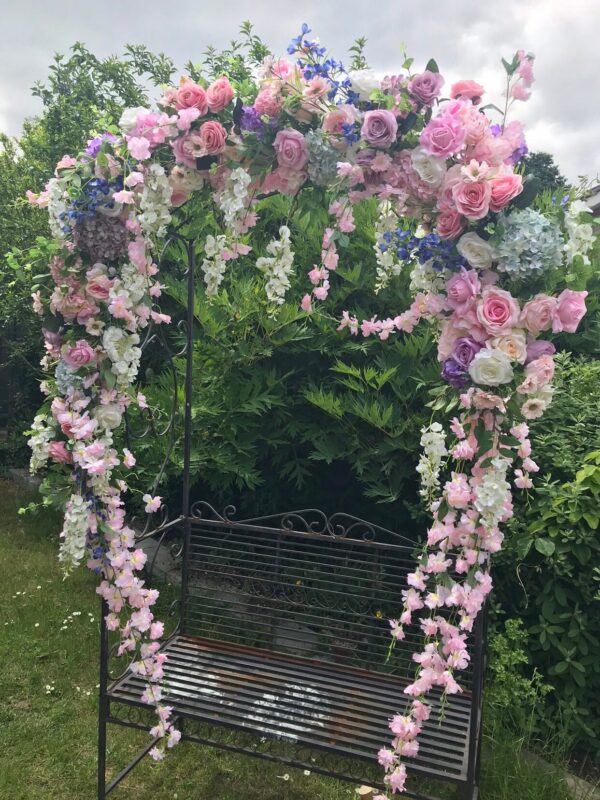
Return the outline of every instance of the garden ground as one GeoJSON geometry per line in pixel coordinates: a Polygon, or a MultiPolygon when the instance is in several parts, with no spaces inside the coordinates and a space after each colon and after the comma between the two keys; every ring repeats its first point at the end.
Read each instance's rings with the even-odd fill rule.
{"type": "MultiPolygon", "coordinates": [[[[97,712],[98,617],[99,603],[94,590],[95,577],[82,568],[64,581],[57,558],[58,518],[48,513],[30,517],[18,516],[18,508],[32,498],[10,481],[0,479],[0,539],[3,555],[0,565],[0,624],[3,628],[0,647],[0,800],[83,800],[94,798],[97,712]]],[[[292,770],[286,780],[282,766],[183,743],[159,766],[145,759],[111,796],[116,800],[151,797],[155,800],[340,800],[355,797],[353,786],[292,770]]],[[[481,800],[570,800],[562,770],[526,756],[525,738],[510,734],[488,716],[484,740],[481,800]]],[[[109,764],[121,767],[146,737],[111,727],[109,731],[109,764]]]]}

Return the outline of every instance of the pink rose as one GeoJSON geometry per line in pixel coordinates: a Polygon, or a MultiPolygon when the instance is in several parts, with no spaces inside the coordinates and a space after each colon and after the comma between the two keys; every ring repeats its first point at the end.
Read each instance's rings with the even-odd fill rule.
{"type": "Polygon", "coordinates": [[[465,218],[457,212],[448,210],[441,213],[437,220],[436,230],[441,239],[455,239],[461,234],[465,227],[465,218]]]}
{"type": "Polygon", "coordinates": [[[105,301],[108,300],[110,290],[114,282],[105,275],[100,274],[90,277],[85,288],[86,293],[95,300],[105,301]]]}
{"type": "Polygon", "coordinates": [[[308,161],[308,150],[303,134],[294,129],[285,129],[279,131],[276,136],[273,145],[277,155],[277,160],[280,167],[297,172],[301,171],[308,161]]]}
{"type": "Polygon", "coordinates": [[[521,323],[524,324],[529,332],[536,334],[542,331],[546,331],[550,329],[553,323],[555,316],[557,304],[557,299],[543,293],[535,296],[524,305],[521,316],[521,323]]]}
{"type": "Polygon", "coordinates": [[[176,163],[185,165],[195,170],[196,165],[196,160],[190,151],[189,144],[191,138],[187,135],[185,136],[181,136],[171,142],[171,147],[175,157],[176,163]]]}
{"type": "Polygon", "coordinates": [[[227,77],[221,77],[209,86],[206,92],[206,97],[209,108],[211,112],[216,113],[222,110],[230,104],[234,96],[234,91],[227,77]]]}
{"type": "Polygon", "coordinates": [[[445,289],[447,298],[446,303],[449,308],[461,314],[465,313],[481,289],[480,282],[476,270],[468,270],[461,268],[460,272],[454,273],[451,278],[447,281],[445,289]]]}
{"type": "Polygon", "coordinates": [[[558,296],[556,312],[553,321],[552,329],[554,333],[563,332],[574,333],[586,312],[585,298],[589,295],[587,291],[575,291],[566,289],[558,296]]]}
{"type": "Polygon", "coordinates": [[[444,115],[431,120],[423,130],[420,136],[420,144],[424,151],[430,155],[446,158],[459,152],[464,145],[465,135],[464,129],[459,119],[449,115],[444,115]]]}
{"type": "Polygon", "coordinates": [[[489,206],[491,197],[491,184],[487,181],[468,181],[455,184],[452,188],[452,194],[457,210],[470,220],[477,220],[486,216],[489,210],[489,206]]]}
{"type": "Polygon", "coordinates": [[[206,114],[208,110],[208,103],[206,91],[203,87],[190,80],[184,80],[176,91],[176,100],[175,105],[178,110],[180,109],[193,107],[197,108],[202,116],[206,114]]]}
{"type": "Polygon", "coordinates": [[[495,212],[499,211],[507,205],[511,200],[522,192],[523,187],[521,175],[513,174],[508,174],[492,179],[491,184],[491,189],[490,210],[495,212]]]}
{"type": "Polygon", "coordinates": [[[472,101],[475,105],[479,104],[484,93],[484,88],[479,84],[472,80],[462,80],[455,83],[451,86],[450,96],[454,99],[467,99],[472,101]]]}
{"type": "Polygon", "coordinates": [[[277,88],[273,86],[264,86],[259,92],[254,102],[254,108],[260,116],[266,115],[272,118],[277,117],[281,111],[283,106],[283,101],[277,88]]]}
{"type": "Polygon", "coordinates": [[[68,347],[66,351],[63,354],[64,361],[71,367],[76,368],[87,365],[95,359],[96,354],[94,349],[84,340],[78,340],[74,346],[68,347]]]}
{"type": "Polygon", "coordinates": [[[355,111],[352,106],[345,104],[337,107],[326,114],[323,120],[322,127],[327,133],[341,135],[343,132],[343,124],[352,124],[355,120],[355,111]]]}
{"type": "Polygon", "coordinates": [[[551,355],[546,354],[531,362],[526,367],[526,378],[529,378],[535,385],[535,391],[542,388],[551,381],[554,375],[555,367],[554,361],[551,355]]]}
{"type": "Polygon", "coordinates": [[[481,323],[490,334],[497,335],[509,330],[517,325],[520,317],[520,309],[518,303],[509,292],[493,287],[483,289],[482,297],[477,307],[477,317],[481,323]]]}
{"type": "Polygon", "coordinates": [[[396,118],[391,111],[378,109],[367,111],[365,114],[361,130],[361,136],[371,145],[378,148],[385,148],[390,146],[396,139],[398,127],[396,118]]]}
{"type": "Polygon", "coordinates": [[[211,120],[202,124],[199,130],[199,134],[197,142],[203,155],[216,155],[221,153],[225,150],[226,132],[221,123],[215,120],[211,120]]]}
{"type": "Polygon", "coordinates": [[[54,462],[66,464],[72,461],[71,453],[67,450],[64,442],[60,441],[55,441],[49,444],[49,456],[54,462]]]}
{"type": "Polygon", "coordinates": [[[444,81],[443,77],[438,73],[434,73],[426,69],[422,74],[414,76],[408,84],[408,90],[411,95],[423,104],[428,106],[433,104],[433,102],[440,94],[444,81]]]}

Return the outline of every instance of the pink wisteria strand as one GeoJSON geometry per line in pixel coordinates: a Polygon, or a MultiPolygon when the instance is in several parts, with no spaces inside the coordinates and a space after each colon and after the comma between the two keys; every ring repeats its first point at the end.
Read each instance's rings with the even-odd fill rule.
{"type": "MultiPolygon", "coordinates": [[[[146,557],[126,520],[124,497],[136,455],[114,444],[128,406],[152,413],[135,385],[139,370],[141,334],[148,326],[170,323],[158,305],[162,290],[155,259],[173,218],[195,193],[212,200],[218,226],[206,235],[200,267],[209,303],[239,258],[252,259],[274,313],[285,301],[294,277],[294,248],[287,219],[262,253],[255,253],[249,239],[265,196],[277,192],[294,198],[306,187],[325,193],[330,222],[322,234],[320,260],[308,271],[305,296],[292,299],[310,316],[329,295],[354,222],[353,207],[365,201],[380,209],[375,229],[375,292],[389,290],[402,272],[410,272],[412,306],[387,319],[362,319],[345,310],[338,329],[383,340],[412,332],[422,319],[437,327],[441,377],[458,393],[461,409],[447,432],[435,421],[422,431],[421,494],[433,516],[422,558],[408,579],[399,616],[390,622],[393,643],[402,639],[408,626],[421,627],[425,645],[414,654],[415,674],[404,708],[391,709],[392,743],[378,752],[389,793],[403,792],[407,778],[405,760],[418,754],[418,735],[431,712],[427,697],[434,688],[443,696],[461,691],[457,676],[468,664],[467,639],[491,589],[490,556],[502,546],[501,525],[512,515],[511,486],[529,488],[536,470],[526,421],[539,417],[551,400],[554,346],[546,334],[575,331],[585,312],[585,292],[566,288],[553,297],[540,290],[540,277],[587,256],[594,239],[585,204],[571,196],[566,204],[539,211],[517,165],[527,151],[522,124],[506,118],[513,104],[527,99],[533,80],[533,56],[519,51],[506,67],[504,110],[494,122],[481,104],[485,89],[473,80],[458,81],[444,97],[444,80],[432,60],[421,73],[411,73],[409,59],[399,74],[380,78],[367,68],[346,72],[304,28],[288,49],[292,59],[264,58],[255,82],[183,77],[177,86],[167,87],[156,108],[129,108],[112,130],[94,137],[79,157],[64,156],[41,195],[28,194],[31,203],[47,208],[55,244],[47,281],[33,294],[34,309],[43,317],[47,400],[31,427],[32,470],[48,469],[45,486],[66,511],[59,555],[67,572],[87,557],[88,566],[100,575],[99,593],[108,605],[107,626],[120,636],[119,652],[132,659],[132,669],[148,681],[143,698],[157,710],[158,720],[150,734],[160,742],[150,753],[157,759],[180,738],[160,693],[166,657],[159,649],[163,626],[152,611],[158,595],[141,577],[146,557]]],[[[140,498],[148,514],[159,510],[162,498],[151,493],[140,498]]]]}

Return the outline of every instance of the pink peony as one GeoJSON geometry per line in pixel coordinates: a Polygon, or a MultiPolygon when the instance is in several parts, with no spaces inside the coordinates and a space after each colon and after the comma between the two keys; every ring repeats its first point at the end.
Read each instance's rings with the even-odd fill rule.
{"type": "Polygon", "coordinates": [[[522,192],[523,187],[522,176],[513,173],[499,176],[491,181],[491,189],[490,210],[496,212],[501,211],[511,200],[522,192]]]}
{"type": "Polygon", "coordinates": [[[411,95],[424,105],[428,106],[432,105],[434,100],[439,97],[444,81],[443,77],[438,73],[434,73],[426,69],[422,74],[413,76],[408,85],[408,90],[411,95]]]}
{"type": "Polygon", "coordinates": [[[147,159],[151,156],[150,143],[146,137],[129,137],[127,141],[128,150],[133,158],[142,161],[147,159]]]}
{"type": "Polygon", "coordinates": [[[55,462],[64,464],[71,463],[72,459],[71,453],[67,450],[64,442],[60,441],[55,441],[49,444],[49,457],[55,462]]]}
{"type": "Polygon", "coordinates": [[[273,145],[277,154],[278,163],[280,167],[297,172],[301,171],[308,161],[308,151],[305,139],[302,133],[294,129],[285,129],[279,131],[276,136],[273,145]]]}
{"type": "Polygon", "coordinates": [[[254,102],[254,109],[261,115],[266,115],[272,118],[277,117],[282,110],[283,104],[281,97],[276,87],[272,86],[266,86],[260,90],[254,102]]]}
{"type": "Polygon", "coordinates": [[[222,110],[230,104],[234,96],[234,90],[227,77],[221,77],[209,86],[206,92],[206,97],[209,109],[212,113],[217,113],[222,110]]]}
{"type": "Polygon", "coordinates": [[[367,111],[365,114],[361,130],[361,135],[371,146],[379,148],[385,148],[390,146],[396,139],[398,127],[396,118],[392,112],[387,110],[378,109],[367,111]]]}
{"type": "Polygon", "coordinates": [[[176,163],[185,165],[195,170],[196,165],[196,159],[191,153],[188,144],[189,140],[189,136],[181,136],[171,142],[171,147],[175,157],[176,163]]]}
{"type": "Polygon", "coordinates": [[[552,325],[552,329],[554,333],[563,332],[574,333],[586,312],[585,298],[589,295],[587,291],[574,291],[566,288],[558,297],[556,310],[552,325]]]}
{"type": "Polygon", "coordinates": [[[216,155],[221,153],[225,150],[226,132],[221,123],[215,120],[211,120],[202,124],[199,131],[198,144],[203,155],[216,155]]]}
{"type": "Polygon", "coordinates": [[[537,359],[529,363],[526,367],[526,379],[530,379],[530,382],[535,385],[535,391],[542,388],[551,381],[554,375],[555,367],[554,361],[551,355],[542,355],[537,359]]]}
{"type": "Polygon", "coordinates": [[[481,299],[477,307],[477,317],[481,323],[490,334],[497,335],[509,330],[517,325],[520,317],[520,309],[518,303],[508,291],[489,286],[483,290],[481,299]]]}
{"type": "Polygon", "coordinates": [[[352,124],[355,120],[356,111],[353,106],[343,104],[328,112],[323,119],[322,127],[327,133],[341,135],[343,132],[343,125],[348,124],[352,124]]]}
{"type": "Polygon", "coordinates": [[[558,299],[542,293],[535,296],[524,305],[521,315],[521,323],[524,324],[528,331],[534,334],[549,330],[552,326],[555,317],[558,299]]]}
{"type": "Polygon", "coordinates": [[[479,104],[484,93],[484,87],[472,80],[462,80],[455,83],[451,86],[450,96],[454,99],[464,99],[471,100],[475,105],[479,104]]]}
{"type": "Polygon", "coordinates": [[[510,91],[510,96],[514,99],[522,101],[527,101],[531,94],[530,90],[521,82],[515,83],[510,91]]]}
{"type": "Polygon", "coordinates": [[[185,108],[196,107],[202,117],[208,112],[208,103],[207,94],[204,88],[190,80],[183,80],[176,92],[175,106],[179,110],[185,108]]]}
{"type": "Polygon", "coordinates": [[[486,216],[488,212],[491,198],[491,185],[489,181],[467,181],[456,183],[452,188],[452,194],[457,210],[470,220],[477,220],[486,216]]]}
{"type": "Polygon", "coordinates": [[[441,213],[437,219],[436,230],[441,239],[455,239],[462,233],[465,227],[466,223],[465,219],[462,215],[455,211],[448,210],[441,213]]]}
{"type": "Polygon", "coordinates": [[[76,369],[80,367],[88,364],[94,360],[96,355],[95,350],[84,340],[78,340],[75,345],[68,348],[63,354],[64,361],[70,366],[76,369]]]}
{"type": "Polygon", "coordinates": [[[459,152],[463,148],[465,137],[465,132],[460,120],[449,115],[443,115],[430,121],[420,135],[420,144],[424,151],[430,155],[446,158],[459,152]]]}

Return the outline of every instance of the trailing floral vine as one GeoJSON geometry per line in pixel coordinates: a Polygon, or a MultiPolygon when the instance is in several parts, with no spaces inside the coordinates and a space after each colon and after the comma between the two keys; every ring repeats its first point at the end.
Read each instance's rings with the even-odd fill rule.
{"type": "MultiPolygon", "coordinates": [[[[504,110],[481,105],[484,88],[470,79],[457,82],[444,95],[444,80],[433,60],[418,74],[408,58],[398,74],[380,78],[366,68],[347,72],[304,27],[287,50],[291,59],[264,58],[255,82],[185,77],[164,91],[156,109],[127,108],[115,129],[95,136],[79,157],[64,156],[42,194],[29,200],[48,209],[51,229],[58,243],[47,278],[33,296],[35,310],[43,317],[47,378],[41,385],[48,397],[31,430],[32,470],[48,468],[65,513],[59,556],[67,572],[84,559],[101,577],[98,591],[108,605],[107,628],[120,632],[119,652],[132,654],[134,671],[148,680],[143,700],[156,707],[159,720],[150,733],[160,741],[151,754],[157,760],[180,739],[160,690],[166,656],[159,649],[163,626],[152,614],[158,592],[145,586],[141,573],[146,559],[126,521],[124,496],[135,457],[128,449],[117,450],[114,438],[128,406],[146,407],[145,399],[135,388],[144,329],[171,321],[157,306],[162,292],[155,257],[174,217],[195,193],[212,200],[221,228],[205,238],[200,266],[209,303],[236,260],[249,256],[264,279],[264,292],[275,308],[283,303],[294,273],[293,241],[287,219],[261,254],[252,252],[250,232],[258,219],[263,198],[276,192],[293,197],[307,188],[324,192],[331,223],[323,232],[320,263],[312,265],[300,305],[306,314],[318,313],[354,226],[353,205],[377,202],[381,214],[375,230],[375,292],[393,291],[394,278],[408,270],[415,297],[411,307],[387,319],[360,319],[346,310],[338,330],[383,340],[412,330],[423,319],[437,328],[441,378],[458,394],[461,409],[446,430],[436,421],[423,430],[419,465],[422,496],[433,516],[424,554],[409,578],[400,616],[390,621],[393,642],[402,640],[409,625],[419,625],[424,635],[423,649],[415,653],[416,679],[407,687],[408,711],[391,717],[392,744],[378,752],[390,793],[403,792],[407,775],[404,761],[418,752],[418,733],[431,712],[427,697],[434,687],[444,695],[461,691],[456,674],[468,666],[467,639],[491,589],[490,556],[502,546],[501,524],[512,515],[511,484],[528,489],[538,468],[532,457],[527,421],[539,417],[551,401],[554,346],[545,334],[575,331],[585,312],[585,292],[561,287],[563,267],[586,257],[594,239],[587,208],[578,200],[542,212],[533,206],[535,187],[524,179],[517,165],[527,149],[521,124],[506,117],[514,102],[527,100],[533,80],[533,56],[520,51],[504,65],[507,82],[504,110]],[[539,276],[551,273],[559,292],[552,296],[539,291],[539,276]]],[[[148,494],[143,499],[147,513],[159,511],[162,498],[148,494]]]]}

